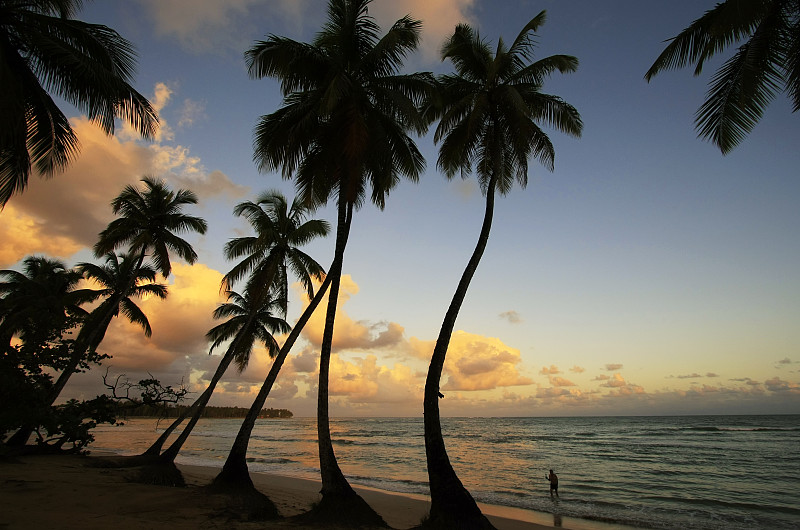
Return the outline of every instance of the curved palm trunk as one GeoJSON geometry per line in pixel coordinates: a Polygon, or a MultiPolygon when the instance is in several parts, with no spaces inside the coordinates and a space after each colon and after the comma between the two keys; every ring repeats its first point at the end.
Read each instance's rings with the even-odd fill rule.
{"type": "Polygon", "coordinates": [[[333,448],[330,432],[329,417],[329,371],[333,334],[343,262],[344,253],[349,233],[349,225],[346,221],[347,213],[352,211],[352,204],[345,204],[345,200],[340,197],[338,210],[337,231],[334,260],[328,275],[332,277],[320,355],[320,362],[318,392],[318,438],[320,465],[322,484],[321,495],[342,496],[356,495],[347,481],[338,465],[333,448]]]}
{"type": "Polygon", "coordinates": [[[178,437],[170,446],[167,450],[162,453],[159,458],[164,463],[173,462],[175,458],[196,424],[199,420],[217,384],[233,360],[234,359],[237,345],[240,342],[237,336],[231,344],[219,364],[210,382],[208,387],[201,395],[196,402],[197,405],[191,418],[178,437]]]}
{"type": "Polygon", "coordinates": [[[159,457],[164,444],[172,433],[189,415],[194,413],[209,391],[210,385],[193,403],[182,412],[147,450],[139,456],[144,457],[159,457]]]}
{"type": "Polygon", "coordinates": [[[247,414],[240,428],[222,470],[213,481],[216,486],[233,485],[252,486],[252,481],[247,467],[246,458],[249,440],[259,414],[281,369],[284,362],[305,325],[317,307],[327,291],[332,279],[332,275],[327,275],[317,292],[283,344],[279,353],[276,357],[262,387],[247,414]]]}
{"type": "Polygon", "coordinates": [[[431,527],[469,529],[494,528],[481,512],[474,500],[458,478],[449,460],[442,435],[438,400],[441,375],[448,347],[459,311],[487,244],[492,222],[496,181],[492,176],[487,190],[485,214],[478,242],[465,269],[446,314],[432,355],[424,392],[424,429],[427,463],[431,495],[431,508],[428,523],[431,527]]]}

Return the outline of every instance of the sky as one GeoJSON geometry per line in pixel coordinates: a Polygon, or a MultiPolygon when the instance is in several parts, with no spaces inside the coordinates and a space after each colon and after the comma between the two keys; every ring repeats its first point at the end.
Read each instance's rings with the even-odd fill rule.
{"type": "MultiPolygon", "coordinates": [[[[711,62],[698,78],[688,69],[660,73],[649,84],[642,77],[669,39],[714,5],[714,0],[676,0],[669,2],[569,0],[375,0],[369,11],[383,29],[407,13],[424,22],[420,50],[407,59],[405,71],[450,72],[451,64],[440,60],[437,49],[460,21],[472,24],[488,42],[512,41],[527,21],[544,9],[548,20],[539,30],[536,57],[566,53],[580,59],[578,72],[548,78],[543,91],[560,96],[579,110],[585,126],[580,140],[546,129],[557,151],[553,173],[531,160],[528,185],[497,199],[490,241],[455,324],[442,379],[442,416],[530,416],[800,413],[800,177],[800,127],[786,95],[780,94],[745,141],[727,156],[697,136],[692,120],[720,58],[711,62]]],[[[242,53],[269,33],[309,42],[326,19],[322,0],[134,0],[88,3],[77,18],[111,27],[135,44],[139,58],[134,87],[152,100],[162,124],[153,142],[140,140],[121,122],[109,138],[70,105],[62,104],[81,142],[81,153],[69,169],[50,180],[32,177],[24,194],[14,197],[0,214],[0,268],[19,268],[21,260],[32,254],[55,256],[70,266],[95,259],[90,250],[99,232],[113,219],[109,202],[125,187],[150,174],[197,193],[200,203],[185,210],[209,221],[206,235],[186,235],[200,257],[193,266],[174,259],[167,301],[141,300],[154,332],[149,340],[135,326],[115,320],[99,350],[114,356],[100,368],[72,377],[63,397],[90,398],[103,391],[102,373],[138,380],[150,374],[169,385],[185,384],[195,393],[205,388],[224,350],[211,354],[204,334],[211,328],[222,276],[234,265],[223,257],[224,242],[250,233],[247,223],[232,214],[235,205],[274,188],[292,199],[295,185],[274,173],[259,173],[252,159],[253,128],[259,117],[279,109],[282,97],[274,79],[249,79],[242,53]]],[[[421,416],[425,375],[444,314],[478,237],[485,202],[475,179],[449,181],[436,170],[437,148],[430,133],[416,141],[428,164],[418,184],[403,180],[391,193],[383,211],[368,203],[355,213],[345,258],[331,366],[331,416],[421,416]]],[[[318,309],[287,361],[265,406],[290,409],[296,416],[314,416],[323,317],[318,309]]],[[[256,349],[245,372],[229,369],[211,403],[249,407],[271,363],[263,349],[256,349]]],[[[303,248],[326,268],[333,257],[333,235],[303,248]]],[[[287,320],[294,323],[307,301],[294,289],[287,320]]],[[[313,214],[336,224],[333,204],[313,214]]]]}

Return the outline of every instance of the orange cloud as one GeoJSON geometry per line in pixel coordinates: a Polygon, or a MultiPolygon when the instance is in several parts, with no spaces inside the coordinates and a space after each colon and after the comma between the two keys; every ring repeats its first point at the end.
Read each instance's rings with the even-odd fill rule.
{"type": "Polygon", "coordinates": [[[540,370],[539,374],[542,375],[558,374],[561,373],[561,372],[557,366],[553,365],[552,364],[549,368],[545,366],[540,370]]]}
{"type": "Polygon", "coordinates": [[[173,280],[169,287],[169,294],[166,300],[151,299],[139,301],[139,305],[148,317],[153,331],[152,337],[147,340],[140,328],[120,318],[113,321],[99,350],[113,355],[113,359],[105,363],[119,369],[158,370],[166,367],[179,359],[191,365],[194,359],[207,359],[208,343],[205,338],[206,332],[217,323],[212,319],[212,312],[223,299],[219,293],[219,285],[223,274],[204,265],[189,265],[174,263],[173,268],[173,280]]]}
{"type": "MultiPolygon", "coordinates": [[[[460,330],[453,333],[450,343],[444,368],[447,380],[441,387],[444,390],[486,390],[502,387],[531,384],[532,380],[519,374],[516,366],[521,362],[519,350],[506,346],[500,339],[471,334],[460,330]]],[[[435,342],[412,339],[410,344],[420,358],[429,359],[435,342]]]]}

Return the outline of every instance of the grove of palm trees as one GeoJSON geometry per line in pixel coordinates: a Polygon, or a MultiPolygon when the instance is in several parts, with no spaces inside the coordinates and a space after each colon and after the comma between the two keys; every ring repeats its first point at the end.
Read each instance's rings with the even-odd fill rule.
{"type": "MultiPolygon", "coordinates": [[[[447,307],[436,307],[442,324],[425,361],[428,367],[418,402],[424,429],[417,438],[424,447],[431,508],[417,528],[475,529],[496,528],[458,476],[458,460],[447,452],[448,436],[440,410],[447,388],[443,379],[460,311],[471,303],[469,291],[483,258],[493,255],[489,244],[493,223],[504,215],[505,202],[527,187],[535,170],[556,170],[556,135],[580,139],[585,127],[578,108],[547,88],[556,79],[563,87],[580,68],[577,56],[538,53],[552,44],[541,34],[548,14],[542,10],[528,20],[515,21],[518,34],[487,38],[479,23],[458,23],[438,49],[444,73],[416,72],[424,22],[409,14],[381,27],[370,11],[379,0],[328,0],[325,21],[308,43],[270,33],[244,51],[244,67],[253,83],[277,85],[281,105],[253,110],[252,161],[264,180],[282,178],[295,188],[293,199],[266,183],[233,206],[232,215],[245,226],[214,251],[230,264],[219,285],[220,302],[211,315],[215,323],[200,339],[220,360],[204,384],[161,380],[158,373],[123,387],[104,377],[109,393],[93,398],[65,400],[77,373],[101,374],[114,359],[113,332],[126,322],[149,339],[158,333],[143,306],[169,299],[176,264],[197,264],[197,246],[209,247],[215,211],[204,209],[203,194],[169,175],[140,175],[109,202],[112,220],[93,242],[94,261],[82,260],[72,267],[47,255],[29,255],[13,268],[0,271],[0,431],[4,435],[0,459],[30,455],[80,453],[91,447],[93,427],[119,422],[125,411],[138,406],[187,405],[178,419],[161,421],[149,447],[136,456],[97,458],[105,467],[137,468],[136,480],[170,486],[186,486],[176,461],[192,443],[204,410],[229,380],[254,365],[269,367],[258,375],[259,392],[249,394],[247,417],[230,430],[229,451],[206,489],[234,499],[235,519],[338,528],[389,528],[385,520],[352,486],[347,466],[340,463],[330,422],[337,403],[337,373],[331,369],[336,350],[351,234],[370,228],[361,211],[371,203],[381,212],[392,207],[392,194],[406,181],[415,183],[434,170],[446,179],[474,180],[483,202],[475,245],[460,272],[450,271],[454,290],[447,307]],[[251,479],[249,452],[258,418],[313,316],[323,314],[316,377],[316,447],[321,488],[319,502],[289,521],[251,479]],[[437,160],[426,160],[417,143],[430,134],[438,152],[437,160]],[[311,255],[308,249],[330,235],[332,255],[311,255]],[[298,284],[305,306],[292,308],[292,286],[298,284]],[[330,221],[320,218],[322,210],[336,216],[330,221]]],[[[144,140],[154,139],[160,119],[153,103],[133,89],[137,56],[133,44],[109,27],[79,21],[81,0],[0,1],[0,207],[12,207],[26,192],[31,175],[53,178],[80,159],[79,141],[58,101],[73,105],[110,137],[120,129],[118,119],[144,140]]],[[[789,94],[795,112],[800,103],[798,72],[800,3],[787,0],[726,0],[707,12],[671,40],[644,76],[651,83],[661,71],[696,64],[695,73],[729,46],[744,41],[715,74],[695,122],[699,134],[727,154],[744,141],[779,92],[789,94]]]]}

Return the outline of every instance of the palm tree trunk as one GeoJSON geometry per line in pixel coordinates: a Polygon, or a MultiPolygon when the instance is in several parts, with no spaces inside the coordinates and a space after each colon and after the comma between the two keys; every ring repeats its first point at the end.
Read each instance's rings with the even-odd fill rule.
{"type": "Polygon", "coordinates": [[[487,190],[485,214],[478,242],[466,267],[445,316],[432,356],[424,392],[424,428],[427,463],[431,495],[431,507],[428,525],[438,528],[458,528],[463,529],[494,528],[481,512],[474,500],[458,478],[449,460],[442,435],[438,402],[441,376],[448,347],[459,311],[487,244],[492,222],[496,181],[492,176],[487,190]]]}
{"type": "Polygon", "coordinates": [[[333,333],[345,248],[349,234],[348,212],[352,212],[352,204],[347,202],[340,193],[338,208],[337,231],[334,259],[328,274],[332,278],[321,347],[318,392],[318,409],[317,413],[319,454],[322,485],[321,495],[340,496],[350,496],[355,494],[342,472],[336,459],[332,444],[329,421],[329,377],[330,359],[332,347],[333,333]]]}
{"type": "Polygon", "coordinates": [[[218,486],[232,485],[253,486],[247,466],[246,459],[250,436],[260,413],[285,360],[305,325],[317,307],[327,291],[332,279],[332,275],[327,275],[314,297],[293,328],[275,359],[263,385],[260,390],[240,428],[222,470],[214,480],[214,484],[218,486]]]}
{"type": "Polygon", "coordinates": [[[209,386],[192,404],[192,405],[186,408],[145,452],[140,455],[142,457],[159,457],[164,444],[172,433],[188,416],[196,411],[200,403],[204,400],[207,393],[209,393],[209,386]]]}
{"type": "Polygon", "coordinates": [[[173,462],[175,458],[196,424],[199,420],[217,384],[224,374],[235,356],[237,346],[240,341],[238,335],[230,345],[220,362],[210,382],[208,387],[198,399],[196,408],[191,418],[178,437],[167,450],[162,453],[159,458],[164,463],[169,462],[173,462]]]}

